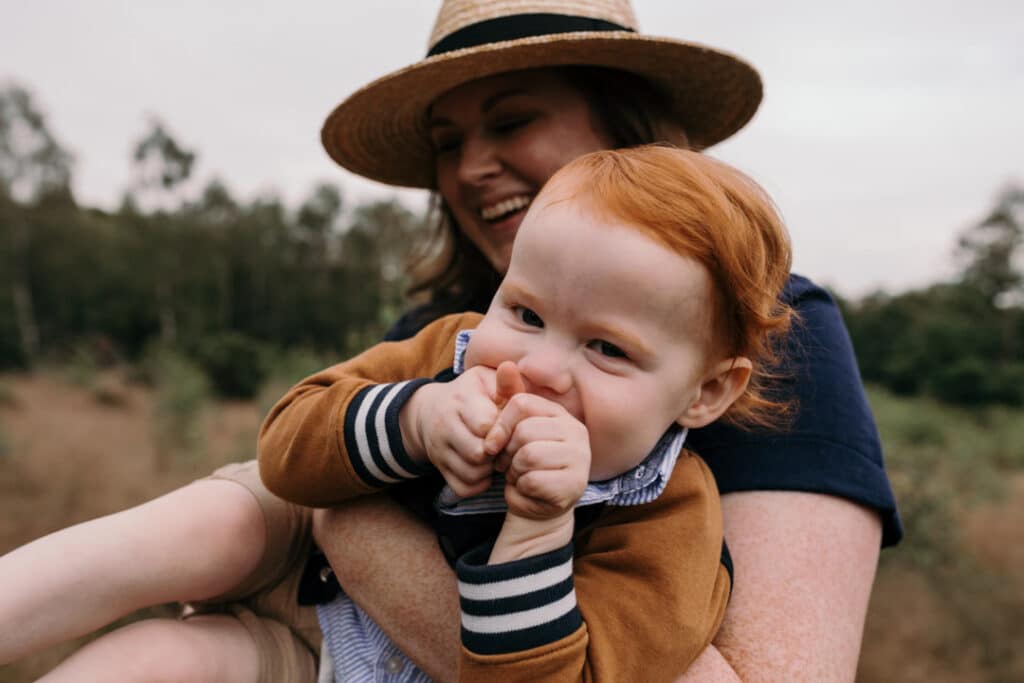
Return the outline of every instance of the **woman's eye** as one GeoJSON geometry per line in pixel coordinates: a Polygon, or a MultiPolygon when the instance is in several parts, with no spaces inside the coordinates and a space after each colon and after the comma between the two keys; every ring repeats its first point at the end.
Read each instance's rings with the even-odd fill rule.
{"type": "Polygon", "coordinates": [[[540,316],[530,309],[525,307],[517,306],[515,309],[516,314],[520,321],[529,326],[543,328],[544,324],[540,316]]]}
{"type": "Polygon", "coordinates": [[[515,131],[527,124],[529,121],[529,117],[515,117],[513,118],[501,119],[492,124],[492,130],[500,134],[507,134],[515,131]]]}
{"type": "Polygon", "coordinates": [[[628,358],[627,354],[619,347],[609,342],[602,340],[593,340],[589,345],[594,350],[604,356],[612,358],[628,358]]]}
{"type": "Polygon", "coordinates": [[[432,145],[435,153],[439,154],[452,151],[458,148],[461,143],[460,139],[455,136],[445,136],[432,139],[432,145]]]}

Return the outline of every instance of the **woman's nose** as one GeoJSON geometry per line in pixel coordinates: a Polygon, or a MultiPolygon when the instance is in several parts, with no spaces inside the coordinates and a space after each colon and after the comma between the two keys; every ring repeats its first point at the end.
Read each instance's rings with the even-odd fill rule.
{"type": "Polygon", "coordinates": [[[482,135],[470,135],[464,140],[461,149],[458,172],[461,182],[469,184],[476,184],[499,173],[501,169],[501,164],[495,144],[482,135]]]}
{"type": "Polygon", "coordinates": [[[531,392],[542,393],[546,390],[556,394],[565,394],[572,388],[572,378],[570,370],[570,354],[566,351],[548,346],[543,348],[531,350],[520,359],[517,365],[531,392]]]}

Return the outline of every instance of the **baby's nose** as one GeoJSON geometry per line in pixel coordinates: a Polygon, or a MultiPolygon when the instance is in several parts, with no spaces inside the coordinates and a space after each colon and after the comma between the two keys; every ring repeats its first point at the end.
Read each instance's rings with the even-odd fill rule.
{"type": "Polygon", "coordinates": [[[525,380],[531,393],[543,394],[548,391],[557,394],[564,394],[572,388],[572,378],[570,370],[570,354],[566,351],[549,346],[542,348],[536,349],[525,355],[518,363],[519,370],[525,380]]]}

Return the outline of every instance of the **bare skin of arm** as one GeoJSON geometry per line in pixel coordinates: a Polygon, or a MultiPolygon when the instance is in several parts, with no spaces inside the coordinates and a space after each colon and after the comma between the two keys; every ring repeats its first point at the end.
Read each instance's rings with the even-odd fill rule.
{"type": "Polygon", "coordinates": [[[881,525],[876,513],[843,499],[811,493],[757,491],[722,495],[725,531],[735,568],[736,582],[723,625],[713,644],[693,665],[681,681],[812,681],[843,682],[855,679],[863,628],[880,547],[881,525]]]}
{"type": "Polygon", "coordinates": [[[442,683],[456,681],[460,650],[460,610],[455,574],[443,557],[434,532],[385,495],[379,494],[355,499],[335,508],[317,510],[314,515],[314,537],[330,561],[347,594],[373,618],[411,660],[434,680],[442,683]]]}
{"type": "MultiPolygon", "coordinates": [[[[736,571],[737,582],[716,643],[698,658],[680,681],[854,681],[863,627],[880,546],[880,523],[876,513],[837,497],[795,492],[743,492],[722,496],[726,534],[736,571]]],[[[350,596],[368,612],[419,667],[438,681],[456,681],[459,644],[459,609],[454,575],[439,552],[433,533],[391,501],[377,495],[317,516],[314,533],[350,596]]]]}
{"type": "MultiPolygon", "coordinates": [[[[203,599],[229,591],[252,573],[265,553],[266,529],[263,514],[255,498],[243,486],[224,480],[201,480],[130,509],[61,530],[0,556],[0,665],[16,660],[42,649],[85,634],[141,608],[171,602],[203,599]]],[[[259,650],[252,636],[237,618],[221,615],[203,615],[184,621],[173,619],[148,619],[108,632],[75,652],[40,680],[50,682],[112,680],[111,663],[116,661],[121,680],[150,680],[156,670],[168,680],[254,681],[259,671],[259,650]]]]}

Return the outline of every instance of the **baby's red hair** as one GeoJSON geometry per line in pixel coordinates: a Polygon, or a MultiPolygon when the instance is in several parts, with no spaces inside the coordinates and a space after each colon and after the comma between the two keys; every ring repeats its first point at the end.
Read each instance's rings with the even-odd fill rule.
{"type": "Polygon", "coordinates": [[[569,186],[572,199],[585,199],[592,210],[632,226],[681,255],[699,261],[711,275],[714,303],[711,318],[714,362],[731,357],[747,357],[753,365],[749,387],[722,418],[740,426],[778,426],[791,407],[789,402],[766,394],[764,386],[776,361],[777,339],[788,330],[794,312],[779,299],[790,272],[791,254],[788,234],[771,198],[755,181],[729,165],[697,152],[660,145],[650,145],[625,149],[600,151],[582,156],[564,167],[549,180],[548,188],[569,186]]]}

